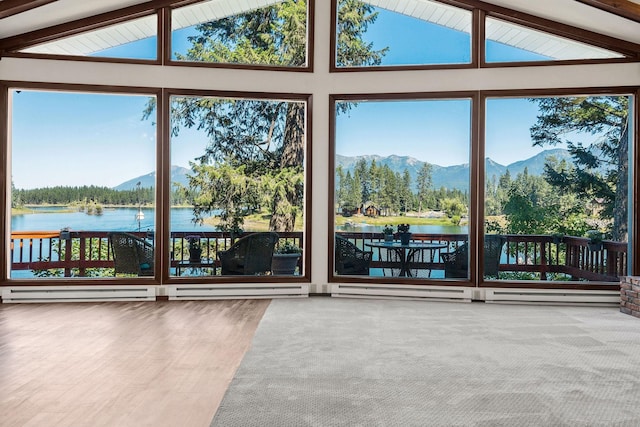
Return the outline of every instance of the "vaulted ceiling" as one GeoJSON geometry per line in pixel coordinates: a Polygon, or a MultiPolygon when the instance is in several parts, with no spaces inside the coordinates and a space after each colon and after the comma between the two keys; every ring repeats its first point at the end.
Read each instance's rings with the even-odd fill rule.
{"type": "MultiPolygon", "coordinates": [[[[489,0],[484,2],[523,12],[636,43],[640,43],[640,0],[489,0]]],[[[0,39],[55,25],[80,19],[142,3],[168,4],[171,0],[154,0],[150,1],[130,0],[101,0],[97,1],[77,0],[0,0],[0,39]]],[[[215,0],[211,3],[224,3],[228,5],[250,3],[254,0],[238,1],[234,0],[215,0]]],[[[380,0],[372,0],[371,4],[380,4],[380,0]]],[[[388,4],[398,4],[396,0],[388,4]]],[[[269,0],[260,0],[263,4],[269,0]]]]}

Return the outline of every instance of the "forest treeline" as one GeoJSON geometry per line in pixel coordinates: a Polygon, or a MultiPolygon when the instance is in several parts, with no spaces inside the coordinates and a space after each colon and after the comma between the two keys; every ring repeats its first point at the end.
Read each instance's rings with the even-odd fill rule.
{"type": "Polygon", "coordinates": [[[89,186],[59,186],[43,188],[29,189],[12,189],[12,207],[18,207],[26,205],[67,205],[79,202],[90,202],[105,205],[146,205],[153,204],[155,200],[155,189],[151,187],[128,190],[117,190],[107,187],[103,187],[91,185],[89,186]]]}
{"type": "Polygon", "coordinates": [[[422,212],[426,210],[442,210],[457,224],[466,212],[469,198],[468,192],[459,189],[433,188],[432,179],[432,166],[425,162],[418,173],[415,185],[412,181],[409,172],[405,169],[402,173],[392,170],[388,165],[378,165],[375,160],[368,162],[361,158],[356,164],[353,173],[349,170],[345,171],[340,165],[336,169],[336,200],[339,210],[344,215],[348,215],[354,212],[359,208],[366,209],[372,206],[376,211],[376,215],[386,216],[403,215],[410,211],[422,212]]]}

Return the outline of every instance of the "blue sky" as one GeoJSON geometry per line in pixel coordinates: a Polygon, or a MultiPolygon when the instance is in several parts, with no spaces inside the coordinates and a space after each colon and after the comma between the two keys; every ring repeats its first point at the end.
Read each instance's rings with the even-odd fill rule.
{"type": "MultiPolygon", "coordinates": [[[[95,185],[114,186],[155,169],[155,128],[150,120],[142,121],[142,112],[148,98],[141,96],[60,93],[23,90],[13,95],[12,138],[12,178],[17,188],[31,188],[60,185],[95,185]]],[[[337,153],[345,155],[371,154],[386,155],[405,155],[443,166],[468,162],[469,148],[470,102],[462,99],[423,102],[370,102],[361,104],[337,120],[337,153]]],[[[389,46],[390,50],[384,59],[384,64],[436,63],[449,62],[469,62],[469,35],[380,9],[379,21],[370,26],[366,37],[378,48],[389,46]],[[416,45],[415,40],[425,40],[416,45]]],[[[528,127],[535,122],[536,104],[520,99],[490,101],[488,109],[487,155],[499,163],[506,164],[534,155],[542,149],[531,147],[528,127]]],[[[206,143],[206,136],[188,129],[172,142],[172,164],[185,166],[202,152],[206,143]]],[[[103,52],[100,56],[139,57],[147,58],[155,55],[155,37],[103,52]]],[[[186,37],[193,30],[183,30],[174,36],[174,50],[186,51],[186,37]]],[[[491,46],[500,54],[510,56],[527,55],[502,46],[491,46]]]]}

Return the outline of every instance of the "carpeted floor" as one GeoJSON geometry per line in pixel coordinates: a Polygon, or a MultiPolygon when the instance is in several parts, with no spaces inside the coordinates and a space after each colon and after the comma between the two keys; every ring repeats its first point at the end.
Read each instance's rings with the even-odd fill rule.
{"type": "Polygon", "coordinates": [[[619,313],[618,308],[554,306],[500,305],[407,301],[343,299],[313,297],[301,300],[273,300],[259,326],[252,347],[245,356],[212,422],[212,426],[227,427],[274,426],[640,426],[640,319],[619,313]]]}

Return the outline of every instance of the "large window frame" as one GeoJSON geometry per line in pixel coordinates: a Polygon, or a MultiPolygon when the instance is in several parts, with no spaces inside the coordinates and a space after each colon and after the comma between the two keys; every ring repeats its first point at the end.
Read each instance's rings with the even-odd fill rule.
{"type": "Polygon", "coordinates": [[[313,72],[314,56],[315,10],[315,0],[307,0],[307,60],[305,66],[277,66],[254,64],[214,63],[176,61],[172,59],[171,44],[171,11],[176,8],[197,3],[201,0],[155,0],[152,1],[65,23],[6,38],[0,40],[0,50],[2,56],[62,60],[159,65],[259,70],[309,72],[313,72]],[[100,57],[91,57],[20,52],[21,49],[103,28],[135,19],[155,15],[157,19],[157,51],[155,59],[143,59],[100,57]]]}
{"type": "MultiPolygon", "coordinates": [[[[328,261],[329,265],[329,281],[335,283],[346,283],[363,282],[384,284],[388,283],[445,285],[460,286],[471,286],[477,281],[478,273],[475,267],[477,255],[477,251],[471,251],[469,258],[469,278],[457,280],[427,279],[417,280],[413,278],[401,277],[388,278],[369,276],[359,276],[353,277],[336,274],[334,257],[335,247],[335,202],[336,136],[336,103],[343,101],[426,101],[449,100],[470,100],[471,107],[469,153],[469,218],[477,218],[478,212],[477,192],[473,191],[478,179],[478,135],[479,127],[478,116],[473,112],[478,111],[479,93],[475,91],[459,91],[457,92],[435,92],[364,94],[331,94],[329,106],[329,125],[330,129],[329,142],[329,180],[330,196],[328,209],[329,251],[328,261]]],[[[475,247],[477,238],[477,221],[470,221],[468,228],[469,244],[475,247]]]]}
{"type": "Polygon", "coordinates": [[[485,278],[483,272],[484,250],[484,233],[485,213],[484,209],[485,191],[484,185],[486,177],[485,162],[486,100],[490,98],[513,97],[575,96],[586,95],[601,96],[622,94],[632,96],[634,101],[631,110],[633,122],[630,150],[634,150],[631,156],[629,195],[629,229],[627,270],[630,275],[638,271],[639,264],[638,243],[640,239],[640,231],[638,227],[638,212],[632,208],[640,199],[640,175],[637,168],[640,163],[637,147],[640,146],[640,133],[638,128],[640,99],[640,90],[636,87],[615,87],[595,88],[498,90],[463,92],[456,92],[360,94],[331,94],[329,114],[330,137],[329,154],[329,181],[331,196],[328,207],[329,253],[329,281],[333,283],[414,284],[464,286],[484,288],[493,287],[502,288],[525,287],[529,288],[552,289],[615,290],[619,284],[608,282],[521,282],[510,280],[496,280],[485,278]],[[362,276],[352,277],[336,274],[333,256],[335,246],[333,237],[335,220],[335,189],[336,123],[335,114],[337,101],[455,98],[456,97],[472,97],[472,126],[470,176],[470,216],[473,220],[469,223],[469,265],[470,273],[469,280],[438,280],[422,279],[418,282],[401,277],[387,278],[362,276]]]}
{"type": "MultiPolygon", "coordinates": [[[[71,84],[53,84],[30,82],[4,81],[0,83],[2,93],[2,100],[5,107],[6,115],[3,120],[4,128],[0,128],[0,137],[3,141],[1,156],[6,166],[10,158],[10,148],[8,143],[10,136],[10,130],[9,119],[11,115],[8,93],[12,89],[22,89],[69,93],[131,95],[145,95],[160,100],[162,91],[156,88],[140,87],[123,87],[71,84]]],[[[4,240],[0,252],[3,257],[0,282],[22,285],[35,283],[33,279],[10,278],[10,233],[11,205],[9,196],[11,181],[10,175],[2,173],[2,190],[6,193],[0,205],[0,207],[5,215],[4,240]]],[[[153,276],[145,277],[126,278],[125,282],[160,284],[160,259],[161,248],[156,244],[154,254],[154,262],[156,266],[153,276]]],[[[155,168],[158,177],[164,175],[161,168],[162,138],[159,129],[164,120],[158,113],[153,119],[156,123],[155,148],[156,153],[155,168]]],[[[75,278],[71,281],[64,281],[76,285],[89,284],[94,286],[103,283],[111,283],[124,284],[121,278],[75,278]]],[[[61,279],[49,279],[43,278],[37,280],[38,285],[58,285],[62,283],[61,279]]],[[[161,223],[162,214],[160,209],[156,209],[154,223],[158,227],[161,223]]],[[[156,208],[158,206],[160,186],[156,184],[155,193],[156,208]]],[[[10,167],[2,169],[10,171],[10,167]]]]}
{"type": "MultiPolygon", "coordinates": [[[[531,71],[522,68],[534,66],[542,66],[561,67],[544,70],[536,69],[536,72],[548,72],[547,76],[564,69],[560,68],[566,64],[577,65],[569,71],[576,70],[582,74],[589,73],[589,64],[595,64],[594,73],[598,73],[604,68],[612,70],[614,74],[619,70],[632,70],[634,65],[640,61],[640,44],[626,41],[570,26],[509,9],[473,0],[438,0],[447,4],[472,10],[474,14],[472,53],[473,63],[453,66],[441,65],[377,68],[373,67],[340,69],[336,71],[334,62],[335,52],[335,24],[334,19],[337,0],[331,0],[331,4],[320,3],[316,4],[314,0],[309,0],[309,60],[308,67],[304,69],[294,68],[274,68],[226,64],[173,64],[165,51],[170,36],[168,31],[170,19],[170,9],[175,5],[192,4],[193,0],[184,1],[168,0],[154,0],[149,2],[61,25],[55,26],[0,40],[0,52],[3,57],[8,57],[7,80],[0,82],[0,111],[7,111],[9,104],[7,93],[10,88],[16,86],[49,89],[58,87],[67,89],[106,91],[122,90],[126,91],[136,89],[128,86],[88,85],[25,82],[19,81],[22,77],[13,70],[10,66],[29,66],[33,63],[39,66],[45,62],[31,61],[38,58],[51,61],[52,74],[35,77],[25,77],[40,81],[63,82],[78,77],[78,81],[96,82],[96,80],[80,80],[79,74],[67,76],[64,69],[70,64],[61,65],[58,60],[69,61],[88,61],[96,63],[114,63],[137,64],[140,72],[137,79],[106,78],[98,82],[119,82],[126,81],[125,85],[147,85],[140,77],[144,72],[150,71],[151,78],[155,78],[154,87],[141,88],[158,94],[158,153],[158,185],[156,191],[161,192],[156,198],[159,213],[168,208],[160,203],[168,203],[169,169],[169,123],[162,117],[168,117],[169,104],[167,100],[171,93],[187,93],[186,89],[164,89],[164,81],[156,79],[168,78],[168,85],[175,87],[185,87],[197,94],[212,93],[224,95],[242,96],[250,92],[241,92],[244,84],[229,77],[234,70],[195,70],[199,67],[242,69],[255,71],[256,75],[265,79],[266,90],[281,91],[293,90],[298,93],[290,96],[306,97],[308,101],[307,168],[306,172],[307,186],[307,200],[311,200],[311,163],[313,151],[310,142],[313,135],[325,141],[328,134],[329,143],[326,149],[329,153],[329,162],[333,162],[334,150],[331,134],[335,131],[335,123],[330,105],[328,121],[324,123],[326,111],[324,107],[325,96],[330,104],[334,97],[354,95],[354,99],[383,97],[388,95],[393,97],[404,96],[410,97],[423,96],[427,97],[436,96],[449,97],[456,93],[473,93],[476,98],[477,110],[474,110],[474,127],[471,149],[476,159],[471,165],[476,168],[472,176],[477,178],[475,183],[483,181],[484,167],[480,160],[484,155],[483,143],[484,125],[484,100],[488,96],[523,96],[528,93],[536,93],[537,90],[531,91],[528,87],[551,87],[555,89],[545,89],[539,92],[551,95],[595,92],[600,94],[610,91],[618,93],[629,92],[635,94],[634,111],[634,122],[635,126],[634,141],[635,148],[640,146],[638,126],[640,119],[640,89],[634,78],[626,78],[621,72],[617,73],[625,83],[619,83],[610,78],[601,77],[587,78],[581,77],[576,80],[583,83],[575,83],[564,76],[548,83],[539,79],[530,85],[526,80],[499,82],[489,81],[494,75],[490,69],[475,75],[472,69],[495,68],[497,78],[509,73],[509,69],[521,68],[513,71],[515,76],[531,76],[531,71]],[[556,61],[529,63],[525,62],[509,63],[484,63],[484,20],[486,16],[504,20],[597,46],[618,51],[627,56],[622,59],[556,61]],[[158,52],[156,60],[133,60],[127,59],[70,57],[21,53],[17,52],[20,48],[61,37],[79,33],[94,28],[99,28],[132,18],[156,14],[159,23],[158,44],[158,52]],[[331,8],[334,13],[330,16],[321,16],[332,28],[327,36],[324,28],[318,33],[324,35],[331,41],[328,56],[324,49],[314,49],[313,41],[315,31],[314,20],[316,6],[325,15],[330,14],[325,9],[331,8]],[[326,71],[318,70],[318,76],[308,75],[300,75],[300,71],[314,73],[313,64],[314,50],[323,53],[323,62],[330,73],[337,73],[327,78],[326,71]],[[313,113],[313,117],[320,118],[321,123],[315,123],[315,130],[311,125],[312,109],[310,104],[312,96],[306,93],[311,90],[305,85],[313,79],[313,94],[319,101],[323,111],[313,113]],[[213,88],[234,88],[236,92],[193,90],[194,87],[213,88]],[[363,86],[361,82],[373,82],[378,76],[383,83],[383,90],[374,85],[363,86]],[[592,81],[599,85],[607,85],[626,84],[630,86],[614,87],[588,87],[592,81]],[[446,77],[450,75],[462,79],[469,76],[472,79],[453,82],[446,77]],[[283,84],[279,79],[290,79],[296,89],[290,89],[288,84],[283,84]],[[357,74],[372,71],[389,71],[378,75],[357,74]],[[450,68],[461,68],[450,73],[431,70],[446,70],[450,68]],[[271,76],[276,76],[274,85],[267,81],[271,76]],[[355,72],[355,75],[337,75],[342,72],[355,72]],[[188,67],[178,69],[163,68],[163,66],[188,67]],[[506,90],[489,90],[489,88],[517,88],[506,90]],[[437,84],[437,77],[443,78],[443,85],[437,84]],[[583,88],[569,88],[575,84],[583,85],[583,88]],[[19,60],[13,61],[13,58],[24,58],[24,65],[19,60]],[[464,89],[468,92],[455,92],[456,88],[464,89]],[[375,89],[385,93],[380,94],[374,93],[375,89]],[[477,82],[472,78],[477,76],[481,77],[477,82]],[[215,80],[216,76],[221,76],[220,82],[215,80]],[[419,92],[411,92],[415,86],[419,92]],[[451,92],[437,92],[444,89],[451,92]],[[277,76],[270,70],[279,72],[277,76]],[[331,94],[332,90],[339,94],[331,94]],[[614,65],[623,63],[627,65],[614,65]],[[431,80],[432,74],[435,79],[431,80]]],[[[311,240],[311,202],[305,206],[306,227],[305,232],[306,239],[305,276],[292,278],[291,281],[311,281],[311,251],[315,243],[317,251],[323,251],[328,244],[329,250],[313,263],[315,267],[314,285],[323,290],[326,282],[363,282],[362,277],[333,276],[332,205],[328,206],[329,216],[329,226],[316,224],[313,228],[322,239],[326,230],[330,233],[329,241],[315,242],[311,240]],[[318,266],[325,270],[325,259],[328,255],[327,270],[317,274],[318,266]]],[[[633,157],[633,174],[632,181],[635,185],[630,186],[634,192],[632,215],[630,221],[632,225],[629,240],[632,250],[629,260],[629,270],[631,274],[640,274],[640,259],[638,247],[640,240],[640,215],[635,208],[638,203],[640,157],[636,151],[633,157]]],[[[456,281],[449,284],[461,286],[486,287],[532,287],[528,284],[516,283],[499,283],[482,280],[478,275],[479,267],[482,261],[480,252],[482,236],[476,226],[475,232],[470,232],[470,242],[479,254],[471,263],[470,278],[467,282],[456,281]]],[[[168,247],[159,238],[157,249],[159,254],[157,275],[152,279],[136,279],[148,284],[185,283],[186,279],[169,277],[166,263],[168,247]]],[[[480,224],[480,215],[484,214],[482,186],[472,195],[472,214],[476,219],[475,223],[480,224]]],[[[0,193],[3,197],[0,206],[5,217],[7,212],[10,177],[4,172],[0,172],[1,187],[0,193]]],[[[317,187],[316,208],[324,206],[324,192],[324,174],[316,168],[316,183],[317,187]]],[[[7,141],[10,126],[4,116],[0,121],[0,141],[7,141]]],[[[3,261],[0,265],[0,284],[16,283],[2,279],[8,277],[7,263],[3,261]]],[[[320,161],[324,161],[326,143],[320,142],[314,149],[320,161]]],[[[169,231],[164,219],[156,221],[158,232],[166,236],[169,231]]],[[[6,164],[8,157],[6,143],[0,152],[0,160],[6,164]]],[[[0,228],[0,238],[8,242],[7,226],[0,228]]],[[[88,70],[100,70],[101,64],[82,64],[88,70]]],[[[0,248],[0,256],[7,260],[7,247],[6,242],[0,248]]],[[[225,279],[220,282],[247,282],[249,278],[225,279]]],[[[261,86],[252,81],[247,87],[251,90],[260,90],[261,86]]],[[[285,281],[289,279],[281,278],[275,279],[266,278],[261,281],[285,281]]],[[[602,289],[615,290],[615,285],[608,284],[602,289]]],[[[584,290],[584,286],[570,285],[563,288],[570,287],[584,290]]],[[[443,285],[442,280],[436,283],[424,282],[430,285],[443,285]]],[[[333,191],[334,182],[330,182],[329,192],[333,191]]],[[[332,172],[328,172],[328,178],[333,181],[332,172]]],[[[558,287],[554,284],[548,284],[549,288],[558,287]]],[[[411,285],[422,284],[411,281],[411,285]]],[[[8,218],[2,217],[6,224],[8,218]]],[[[375,283],[375,280],[363,280],[375,283]]],[[[329,164],[330,169],[336,165],[329,164]]],[[[91,280],[92,286],[97,283],[91,280]]],[[[321,162],[322,169],[326,166],[321,162]]],[[[594,289],[592,284],[588,289],[594,289]]]]}
{"type": "MultiPolygon", "coordinates": [[[[312,206],[308,201],[311,197],[312,181],[312,165],[311,121],[312,95],[306,94],[221,91],[192,90],[171,88],[163,90],[162,104],[159,108],[165,118],[161,133],[165,139],[163,160],[162,191],[162,212],[170,212],[170,172],[171,168],[170,143],[171,125],[169,117],[171,98],[175,96],[232,98],[246,98],[262,100],[286,100],[304,102],[306,106],[305,113],[306,131],[305,138],[305,160],[304,164],[305,192],[303,243],[304,250],[303,259],[303,274],[298,276],[216,276],[194,277],[181,277],[170,275],[169,266],[162,266],[162,282],[168,284],[183,283],[187,282],[192,283],[245,283],[249,282],[264,283],[311,282],[311,262],[313,250],[311,236],[312,206]]],[[[169,215],[165,215],[162,223],[162,235],[169,238],[171,230],[168,219],[169,215]]],[[[170,247],[161,252],[165,265],[169,257],[170,247]]],[[[161,238],[161,244],[166,244],[167,238],[161,238]]]]}
{"type": "Polygon", "coordinates": [[[364,72],[410,70],[486,68],[528,66],[542,66],[576,64],[633,62],[640,59],[640,45],[549,20],[487,3],[479,4],[473,0],[435,0],[439,3],[473,11],[473,18],[471,36],[471,64],[436,64],[414,65],[382,66],[338,67],[336,63],[337,43],[337,20],[338,0],[331,0],[330,65],[330,72],[334,73],[351,72],[364,72]],[[554,61],[487,62],[485,52],[485,24],[487,16],[579,42],[610,50],[622,54],[625,58],[560,60],[554,61]]]}
{"type": "MultiPolygon", "coordinates": [[[[638,242],[640,238],[640,231],[637,223],[638,215],[633,206],[637,205],[640,196],[639,175],[637,168],[639,163],[637,147],[640,143],[638,120],[639,116],[638,112],[640,89],[633,87],[614,87],[592,88],[536,89],[480,91],[480,120],[482,124],[479,140],[481,153],[480,158],[485,158],[486,136],[486,103],[488,99],[513,98],[554,97],[625,95],[633,98],[633,103],[630,107],[630,116],[633,122],[630,132],[629,148],[630,152],[628,206],[628,221],[629,227],[627,247],[627,275],[638,271],[638,242]]],[[[517,282],[513,280],[483,279],[478,282],[478,287],[516,287],[578,289],[603,290],[617,289],[618,284],[614,282],[538,281],[517,282]]],[[[478,186],[478,200],[481,201],[478,207],[480,215],[478,218],[479,224],[485,224],[485,211],[484,207],[486,174],[485,162],[480,162],[479,168],[480,172],[479,181],[484,184],[478,186]]],[[[478,253],[483,253],[482,246],[478,246],[478,253]]]]}
{"type": "MultiPolygon", "coordinates": [[[[142,95],[154,96],[157,101],[156,112],[148,119],[156,122],[156,169],[157,175],[155,191],[155,263],[154,275],[150,277],[102,278],[83,279],[75,278],[71,281],[63,281],[66,284],[94,286],[107,283],[120,285],[137,284],[147,284],[158,285],[186,283],[307,283],[311,281],[311,261],[312,257],[311,232],[312,211],[310,202],[311,196],[311,120],[312,98],[310,94],[300,94],[265,92],[208,91],[173,88],[167,89],[140,87],[124,87],[8,81],[0,81],[0,107],[7,113],[0,123],[0,138],[3,142],[0,158],[6,165],[10,157],[10,147],[6,142],[10,137],[9,119],[10,115],[9,91],[14,88],[40,90],[103,94],[142,95]],[[170,275],[169,255],[172,248],[168,245],[170,233],[169,215],[171,178],[170,151],[170,100],[172,95],[183,96],[201,96],[216,97],[289,100],[305,103],[305,161],[304,166],[305,194],[303,239],[304,243],[303,274],[295,276],[236,276],[178,277],[170,275]]],[[[33,285],[35,280],[29,279],[10,278],[9,239],[10,203],[9,190],[11,183],[11,177],[3,167],[3,172],[0,176],[0,193],[4,196],[0,202],[5,227],[0,228],[0,238],[4,239],[0,251],[0,256],[3,260],[0,264],[0,285],[33,285]]],[[[59,285],[63,282],[59,279],[40,278],[36,281],[38,286],[59,285]]]]}

